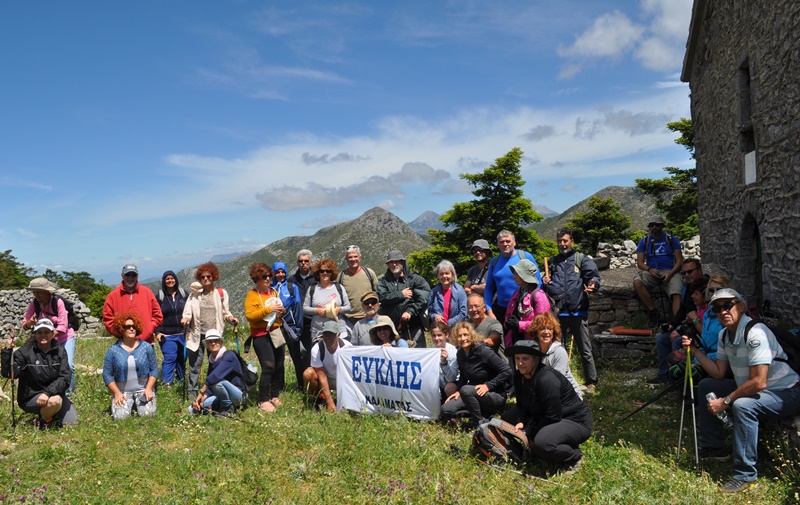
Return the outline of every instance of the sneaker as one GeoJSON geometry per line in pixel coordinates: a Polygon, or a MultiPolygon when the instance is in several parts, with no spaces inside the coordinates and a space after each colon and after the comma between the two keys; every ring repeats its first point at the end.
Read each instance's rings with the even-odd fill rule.
{"type": "Polygon", "coordinates": [[[749,488],[754,487],[756,483],[755,481],[749,482],[743,481],[736,479],[731,479],[730,481],[720,487],[721,492],[733,493],[743,491],[749,488]]]}
{"type": "Polygon", "coordinates": [[[652,310],[648,312],[648,326],[652,328],[654,328],[658,326],[659,319],[659,315],[657,310],[652,310]]]}
{"type": "Polygon", "coordinates": [[[698,452],[700,459],[706,460],[721,461],[725,461],[731,458],[731,453],[726,447],[719,448],[701,447],[698,452]]]}
{"type": "Polygon", "coordinates": [[[566,476],[575,474],[580,468],[584,459],[582,454],[577,461],[571,465],[565,465],[560,472],[561,474],[566,476]]]}
{"type": "Polygon", "coordinates": [[[585,389],[584,394],[593,395],[597,392],[597,388],[596,384],[588,384],[585,389]]]}

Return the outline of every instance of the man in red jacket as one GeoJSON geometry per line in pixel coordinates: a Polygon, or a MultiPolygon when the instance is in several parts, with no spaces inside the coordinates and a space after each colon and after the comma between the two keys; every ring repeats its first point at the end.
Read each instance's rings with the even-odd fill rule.
{"type": "Polygon", "coordinates": [[[149,288],[138,283],[138,270],[136,265],[128,264],[122,268],[122,281],[120,285],[109,293],[106,299],[103,310],[103,322],[108,332],[112,333],[114,317],[117,313],[134,312],[141,318],[144,324],[143,332],[137,337],[152,344],[154,342],[153,335],[154,330],[162,324],[163,316],[160,307],[153,293],[149,288]]]}

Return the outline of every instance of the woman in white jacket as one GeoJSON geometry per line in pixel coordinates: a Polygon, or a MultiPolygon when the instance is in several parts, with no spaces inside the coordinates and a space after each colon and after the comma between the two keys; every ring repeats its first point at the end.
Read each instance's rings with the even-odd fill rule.
{"type": "Polygon", "coordinates": [[[202,365],[205,348],[204,343],[205,333],[212,328],[223,334],[226,322],[237,325],[239,321],[230,313],[228,292],[221,288],[215,288],[214,284],[220,277],[219,271],[214,263],[208,262],[199,266],[194,274],[198,282],[191,283],[191,293],[185,305],[181,322],[186,328],[186,345],[189,368],[189,374],[188,393],[189,397],[196,396],[198,389],[198,381],[202,365]]]}

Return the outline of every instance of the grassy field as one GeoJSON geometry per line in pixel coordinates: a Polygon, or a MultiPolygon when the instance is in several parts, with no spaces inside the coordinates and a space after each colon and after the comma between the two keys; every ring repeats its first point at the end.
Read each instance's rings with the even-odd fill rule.
{"type": "MultiPolygon", "coordinates": [[[[468,450],[472,434],[453,426],[411,421],[404,418],[316,412],[307,407],[301,394],[293,391],[282,395],[284,406],[271,415],[250,407],[232,419],[188,416],[179,388],[158,391],[158,414],[153,418],[114,422],[108,413],[110,398],[99,374],[81,371],[75,399],[81,421],[78,426],[52,432],[39,432],[24,415],[13,434],[9,402],[0,404],[0,503],[102,504],[355,503],[462,503],[467,504],[560,503],[623,504],[730,503],[772,504],[796,501],[796,492],[762,465],[758,486],[742,494],[727,497],[717,490],[719,483],[730,477],[730,463],[707,465],[702,472],[694,470],[692,430],[686,428],[680,466],[675,465],[680,410],[675,400],[662,400],[623,423],[619,419],[658,391],[647,386],[635,363],[601,367],[601,392],[587,401],[595,417],[595,435],[582,446],[587,458],[579,472],[571,476],[555,475],[544,464],[531,464],[524,475],[490,467],[468,456],[451,454],[451,444],[468,450]]],[[[99,369],[111,339],[78,340],[77,363],[99,369]]],[[[287,386],[294,390],[294,373],[287,361],[287,386]]]]}

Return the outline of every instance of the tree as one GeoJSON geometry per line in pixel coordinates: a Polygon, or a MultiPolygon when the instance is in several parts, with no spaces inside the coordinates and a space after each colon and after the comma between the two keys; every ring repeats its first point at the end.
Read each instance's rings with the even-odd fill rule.
{"type": "Polygon", "coordinates": [[[472,193],[476,198],[467,202],[457,203],[438,218],[446,225],[444,230],[428,229],[432,244],[430,249],[412,253],[409,257],[409,264],[413,269],[433,282],[437,282],[433,276],[433,268],[441,259],[449,259],[455,266],[458,273],[465,274],[474,261],[469,249],[474,240],[482,238],[493,244],[499,231],[506,229],[514,233],[518,247],[529,251],[538,259],[537,252],[542,258],[557,251],[554,242],[540,239],[534,230],[528,230],[525,226],[544,218],[534,209],[530,200],[524,197],[522,187],[524,183],[520,170],[520,164],[523,153],[519,148],[514,148],[482,172],[474,174],[459,174],[460,178],[476,188],[472,193]]]}
{"type": "Polygon", "coordinates": [[[12,250],[10,249],[0,253],[0,289],[8,290],[15,289],[22,289],[26,287],[35,274],[34,270],[17,261],[16,257],[11,254],[12,250]]]}
{"type": "MultiPolygon", "coordinates": [[[[697,208],[697,180],[696,167],[688,169],[681,169],[673,167],[664,168],[670,175],[661,179],[650,179],[646,178],[636,179],[636,186],[646,194],[654,196],[657,200],[656,207],[664,216],[667,222],[667,228],[675,235],[686,238],[699,234],[699,222],[697,208]]],[[[681,134],[674,142],[683,145],[690,153],[691,159],[695,159],[695,152],[693,127],[691,119],[682,118],[678,121],[668,123],[666,128],[681,134]]]]}
{"type": "Polygon", "coordinates": [[[610,242],[625,240],[627,230],[631,224],[631,219],[620,212],[621,206],[615,203],[613,197],[602,199],[596,196],[591,196],[587,204],[591,210],[587,212],[576,213],[574,217],[568,220],[568,225],[573,231],[573,237],[579,245],[578,249],[587,254],[595,254],[599,242],[603,241],[610,242]]]}

